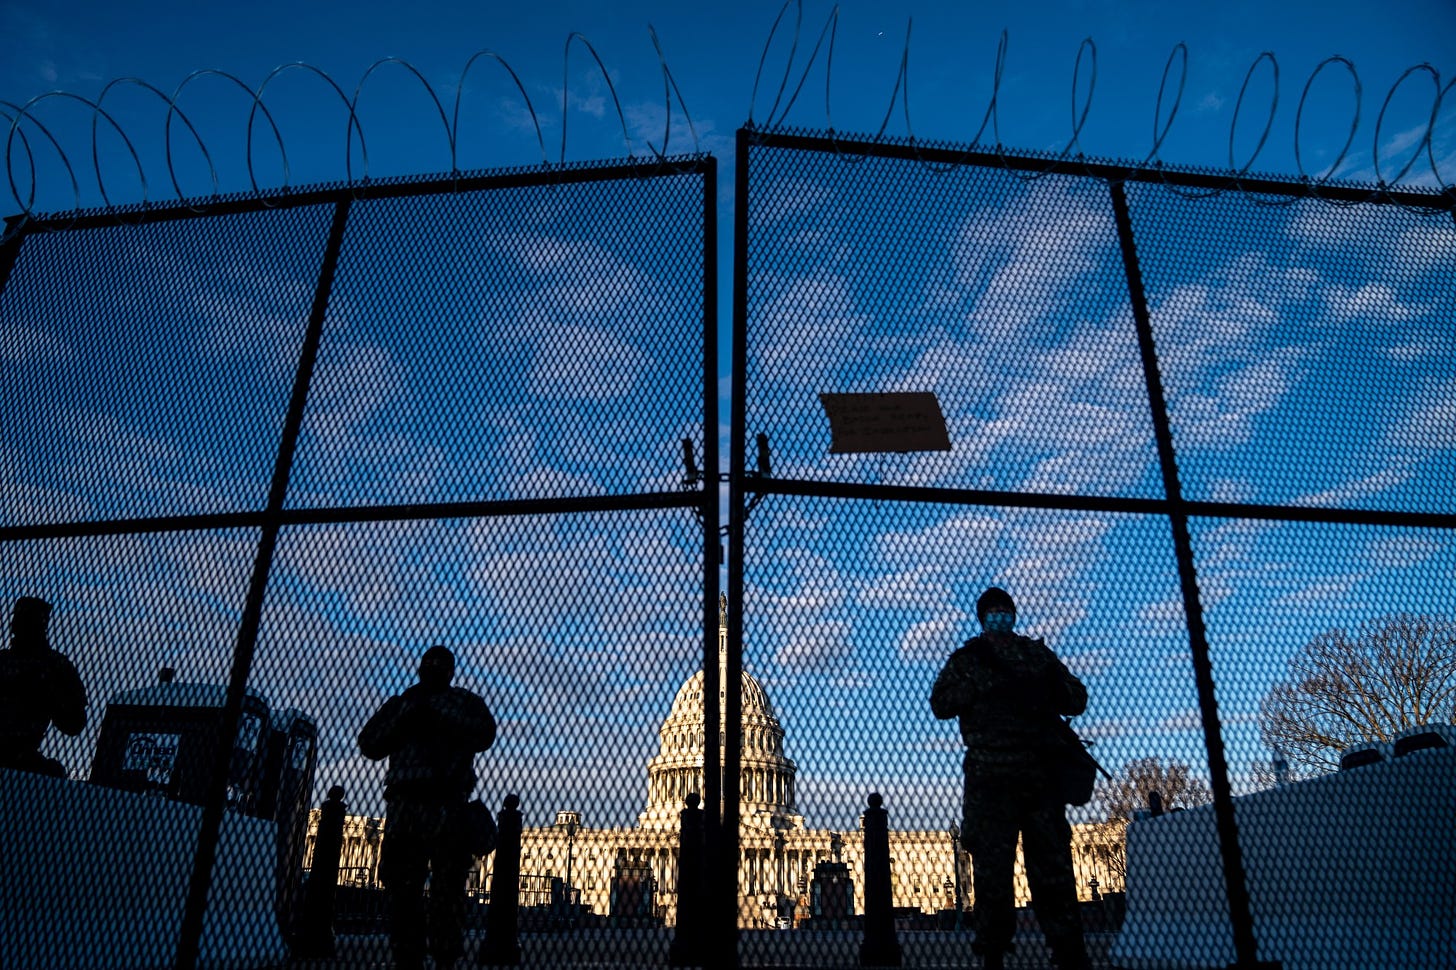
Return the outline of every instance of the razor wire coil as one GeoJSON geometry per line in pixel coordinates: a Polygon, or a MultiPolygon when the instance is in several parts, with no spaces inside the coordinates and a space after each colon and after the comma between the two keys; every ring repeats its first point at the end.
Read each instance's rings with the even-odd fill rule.
{"type": "MultiPolygon", "coordinates": [[[[195,211],[203,211],[221,190],[215,154],[182,104],[183,93],[203,78],[218,78],[241,90],[249,102],[243,150],[247,181],[254,195],[274,199],[277,193],[263,189],[255,156],[259,115],[277,149],[283,198],[294,180],[287,139],[265,95],[282,75],[302,71],[326,86],[345,110],[342,183],[356,190],[371,182],[368,141],[361,111],[367,83],[388,64],[404,70],[422,86],[443,132],[450,174],[463,175],[459,140],[468,116],[462,114],[466,79],[478,60],[494,59],[506,73],[528,115],[543,169],[566,166],[571,92],[570,57],[574,41],[583,46],[608,90],[629,163],[637,165],[639,158],[623,106],[607,65],[587,37],[572,31],[564,44],[560,153],[553,161],[546,150],[541,116],[518,72],[494,49],[476,50],[461,68],[451,111],[422,71],[405,59],[390,56],[371,63],[355,84],[352,96],[328,73],[303,61],[284,64],[269,72],[255,88],[229,72],[207,68],[190,73],[170,95],[142,78],[124,77],[109,81],[94,99],[66,91],[49,91],[20,104],[0,100],[0,120],[9,121],[3,150],[8,190],[18,210],[0,235],[1,242],[33,218],[43,174],[37,155],[47,143],[69,180],[74,212],[82,209],[82,188],[74,153],[43,120],[40,109],[54,101],[77,102],[90,110],[90,165],[103,208],[126,218],[157,203],[136,140],[105,104],[116,88],[137,87],[166,105],[161,149],[172,196],[195,211]],[[141,199],[125,206],[113,197],[99,150],[104,127],[120,140],[137,176],[141,199]],[[179,120],[200,154],[211,196],[190,198],[182,187],[173,135],[179,120]]],[[[1228,168],[1224,185],[1195,187],[1179,184],[1166,173],[1180,171],[1161,157],[1186,91],[1190,56],[1186,43],[1175,44],[1162,71],[1154,105],[1150,147],[1140,162],[1115,162],[1127,178],[1151,172],[1170,191],[1192,199],[1239,191],[1260,205],[1288,205],[1295,196],[1276,198],[1247,185],[1258,159],[1270,142],[1280,97],[1280,66],[1273,51],[1260,52],[1244,75],[1228,131],[1228,168]],[[1268,113],[1251,152],[1240,163],[1234,143],[1254,79],[1267,60],[1271,85],[1268,113]]],[[[1375,124],[1371,152],[1374,180],[1365,199],[1395,198],[1402,183],[1413,175],[1433,181],[1437,193],[1452,193],[1436,153],[1442,105],[1448,103],[1455,80],[1444,83],[1437,68],[1425,63],[1409,67],[1385,93],[1375,124]],[[1380,141],[1397,91],[1418,73],[1428,75],[1434,87],[1431,108],[1413,148],[1409,141],[1397,148],[1411,153],[1392,175],[1380,141]]],[[[1295,113],[1292,146],[1299,182],[1306,186],[1306,196],[1338,205],[1359,204],[1347,194],[1326,192],[1350,154],[1363,113],[1364,86],[1352,60],[1336,54],[1320,62],[1304,81],[1295,113]],[[1351,108],[1348,132],[1333,162],[1313,177],[1306,168],[1305,112],[1317,77],[1337,65],[1351,78],[1351,108]]],[[[754,77],[745,126],[750,131],[806,130],[788,119],[823,54],[825,131],[836,144],[842,144],[834,121],[832,93],[840,7],[832,7],[801,67],[798,62],[804,36],[803,0],[785,0],[769,29],[754,77]],[[776,86],[765,82],[772,46],[781,31],[788,37],[788,54],[776,86]],[[764,122],[754,121],[760,88],[775,88],[764,122]],[[792,6],[792,35],[786,35],[792,6]]],[[[1070,165],[1086,167],[1086,174],[1110,180],[1105,165],[1095,174],[1081,142],[1096,95],[1099,51],[1090,36],[1078,45],[1071,77],[1069,131],[1061,150],[1053,153],[1018,150],[1004,145],[1000,128],[1002,86],[1008,61],[1009,35],[1004,29],[998,38],[987,105],[971,141],[961,144],[959,160],[920,158],[921,163],[941,172],[958,166],[975,153],[992,153],[1018,179],[1031,182],[1070,165]],[[1040,167],[1025,165],[1028,160],[1045,161],[1040,167]]],[[[928,143],[917,137],[912,120],[910,89],[911,23],[909,19],[888,104],[871,142],[902,141],[915,152],[928,143]],[[886,134],[898,104],[906,128],[904,139],[886,134]]],[[[702,153],[698,132],[655,29],[648,27],[663,79],[664,125],[660,144],[646,138],[649,169],[669,162],[674,98],[687,124],[695,156],[702,153]]],[[[863,155],[845,138],[841,158],[851,164],[863,155]]]]}

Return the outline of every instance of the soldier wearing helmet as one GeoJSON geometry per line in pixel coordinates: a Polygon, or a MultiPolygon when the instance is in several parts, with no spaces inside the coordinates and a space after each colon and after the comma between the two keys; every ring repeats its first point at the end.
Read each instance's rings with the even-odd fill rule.
{"type": "Polygon", "coordinates": [[[929,702],[937,719],[957,718],[965,750],[962,843],[972,858],[975,936],[972,949],[981,955],[985,970],[1000,970],[1012,945],[1015,928],[1013,877],[1018,835],[1022,841],[1026,873],[1037,918],[1060,970],[1080,970],[1088,966],[1078,910],[1070,850],[1071,831],[1054,773],[1052,754],[1060,742],[1055,729],[1060,716],[1081,714],[1087,705],[1087,690],[1043,641],[1015,634],[1016,604],[1005,590],[991,586],[977,600],[976,613],[983,630],[950,655],[935,682],[929,702]]]}
{"type": "Polygon", "coordinates": [[[388,757],[385,795],[387,810],[379,873],[390,899],[390,941],[398,970],[421,970],[428,949],[438,970],[454,966],[463,954],[464,888],[471,857],[463,830],[465,805],[475,784],[474,755],[492,746],[497,725],[483,698],[466,689],[452,686],[456,659],[448,648],[434,645],[425,652],[418,667],[419,682],[386,702],[365,724],[358,738],[361,753],[373,761],[388,757]],[[426,919],[425,888],[429,884],[429,913],[426,919]]]}

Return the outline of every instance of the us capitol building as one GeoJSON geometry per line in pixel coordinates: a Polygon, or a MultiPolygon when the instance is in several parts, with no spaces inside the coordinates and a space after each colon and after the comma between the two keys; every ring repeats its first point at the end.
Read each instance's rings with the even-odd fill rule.
{"type": "MultiPolygon", "coordinates": [[[[702,793],[703,672],[697,671],[682,684],[661,727],[659,752],[647,762],[648,800],[634,828],[590,828],[575,811],[558,811],[553,825],[523,829],[521,846],[522,906],[565,905],[600,916],[645,915],[675,923],[679,816],[688,793],[702,793]]],[[[784,753],[785,733],[762,685],[745,670],[742,675],[742,731],[739,888],[739,925],[744,928],[795,925],[806,917],[863,913],[863,832],[812,829],[795,807],[796,764],[784,753]]],[[[968,911],[973,903],[969,858],[946,830],[896,831],[889,832],[893,905],[928,913],[955,908],[958,888],[962,907],[968,911]]],[[[340,862],[340,883],[375,886],[384,818],[347,816],[340,862]]],[[[1092,878],[1101,879],[1103,892],[1122,891],[1121,878],[1106,865],[1108,835],[1098,825],[1074,825],[1073,858],[1080,898],[1090,898],[1092,878]]],[[[477,893],[489,888],[494,855],[479,860],[467,883],[477,893]]],[[[1015,873],[1018,906],[1031,899],[1019,847],[1015,873]]],[[[726,620],[720,611],[720,684],[726,656],[726,620]]],[[[305,866],[310,866],[318,808],[311,813],[305,866]]]]}

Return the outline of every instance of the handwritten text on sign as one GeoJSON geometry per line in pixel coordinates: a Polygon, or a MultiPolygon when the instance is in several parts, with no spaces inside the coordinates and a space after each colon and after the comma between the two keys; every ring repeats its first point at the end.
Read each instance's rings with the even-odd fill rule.
{"type": "Polygon", "coordinates": [[[871,453],[895,453],[951,450],[944,419],[935,395],[929,392],[907,392],[903,393],[821,393],[819,397],[831,425],[830,454],[871,453]]]}

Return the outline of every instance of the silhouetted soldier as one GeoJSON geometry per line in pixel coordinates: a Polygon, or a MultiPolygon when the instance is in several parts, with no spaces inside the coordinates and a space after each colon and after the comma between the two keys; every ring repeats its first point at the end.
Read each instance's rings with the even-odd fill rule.
{"type": "Polygon", "coordinates": [[[49,647],[46,632],[52,605],[37,597],[20,597],[14,604],[10,625],[10,648],[0,652],[0,766],[65,778],[66,770],[60,762],[41,754],[39,748],[51,724],[64,734],[75,737],[86,727],[86,690],[73,664],[65,656],[49,647]]]}
{"type": "Polygon", "coordinates": [[[454,655],[443,646],[434,646],[425,652],[418,669],[419,683],[388,700],[369,720],[359,734],[359,749],[369,760],[389,759],[385,794],[387,810],[379,873],[390,898],[390,934],[397,967],[403,970],[422,968],[427,945],[438,970],[453,966],[463,954],[464,889],[471,856],[465,845],[464,809],[475,782],[474,755],[491,747],[497,724],[483,699],[470,691],[451,686],[455,667],[454,655]],[[430,883],[428,924],[423,897],[427,877],[430,883]]]}
{"type": "Polygon", "coordinates": [[[1070,851],[1071,832],[1053,774],[1051,754],[1061,742],[1055,730],[1058,715],[1078,715],[1086,708],[1086,688],[1043,642],[1015,634],[1016,607],[1009,594],[993,586],[980,596],[975,611],[984,631],[951,654],[931,690],[931,708],[938,719],[958,718],[965,751],[962,843],[972,855],[975,939],[971,948],[983,956],[983,968],[999,970],[1012,945],[1015,929],[1013,878],[1017,839],[1020,832],[1033,907],[1059,968],[1087,968],[1070,851]]]}

